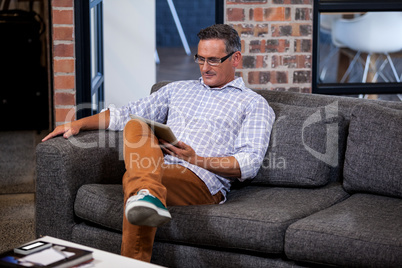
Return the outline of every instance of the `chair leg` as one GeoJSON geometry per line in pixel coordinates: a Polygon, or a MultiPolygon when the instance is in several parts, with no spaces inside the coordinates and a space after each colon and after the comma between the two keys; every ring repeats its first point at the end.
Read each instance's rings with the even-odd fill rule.
{"type": "Polygon", "coordinates": [[[333,57],[333,56],[339,52],[339,49],[335,47],[326,58],[323,62],[322,64],[323,68],[320,74],[320,81],[324,81],[328,68],[328,63],[333,57]]]}
{"type": "Polygon", "coordinates": [[[386,54],[387,58],[391,67],[397,82],[400,82],[400,80],[396,71],[395,67],[391,58],[389,54],[387,52],[386,54]]]}
{"type": "MultiPolygon", "coordinates": [[[[388,61],[389,61],[391,67],[397,82],[399,82],[402,80],[402,76],[401,74],[401,78],[399,78],[397,73],[396,70],[396,69],[390,56],[388,53],[386,53],[388,61]]],[[[402,102],[402,94],[397,94],[397,96],[402,102]]]]}
{"type": "Polygon", "coordinates": [[[189,56],[191,55],[191,51],[188,44],[186,37],[184,32],[179,18],[177,13],[176,9],[172,0],[167,0],[169,7],[175,23],[177,29],[182,42],[184,48],[187,55],[189,56]]]}
{"type": "Polygon", "coordinates": [[[350,64],[348,68],[343,76],[341,80],[341,83],[343,83],[347,80],[346,79],[350,73],[352,71],[353,67],[358,59],[359,59],[361,53],[362,52],[358,51],[350,64]]]}
{"type": "Polygon", "coordinates": [[[373,78],[373,82],[377,82],[378,75],[379,77],[380,75],[382,79],[383,78],[385,82],[389,82],[389,80],[385,77],[383,73],[383,69],[384,69],[388,62],[388,59],[385,59],[381,65],[378,69],[373,78]]]}
{"type": "Polygon", "coordinates": [[[373,78],[373,81],[371,82],[376,82],[379,75],[381,75],[383,69],[385,68],[386,64],[388,61],[386,58],[376,72],[373,78]]]}
{"type": "Polygon", "coordinates": [[[155,49],[154,56],[155,62],[156,64],[160,64],[160,59],[158,54],[157,49],[155,49]]]}
{"type": "Polygon", "coordinates": [[[371,54],[368,54],[366,60],[366,62],[363,76],[362,83],[366,83],[367,78],[370,64],[371,54]]]}

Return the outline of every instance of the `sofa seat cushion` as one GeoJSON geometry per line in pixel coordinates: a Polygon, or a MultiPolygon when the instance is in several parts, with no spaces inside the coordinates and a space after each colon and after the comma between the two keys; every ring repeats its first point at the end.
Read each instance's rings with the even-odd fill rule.
{"type": "Polygon", "coordinates": [[[402,111],[379,106],[380,105],[359,105],[353,110],[349,129],[348,144],[345,157],[344,180],[344,186],[346,190],[352,193],[359,192],[371,193],[402,198],[402,123],[402,111]]]}
{"type": "Polygon", "coordinates": [[[355,194],[341,203],[294,223],[287,229],[285,240],[285,252],[288,257],[295,260],[317,262],[325,264],[356,267],[399,267],[402,262],[402,199],[366,194],[355,194]]]}
{"type": "Polygon", "coordinates": [[[344,155],[347,132],[347,123],[338,110],[338,103],[334,102],[326,106],[314,108],[296,106],[270,102],[270,105],[273,109],[276,115],[276,119],[272,130],[270,142],[267,152],[262,165],[257,175],[253,180],[253,184],[277,186],[306,187],[317,187],[325,185],[329,182],[338,180],[340,181],[344,159],[344,155]]]}
{"type": "Polygon", "coordinates": [[[288,226],[295,221],[334,204],[349,196],[342,188],[340,184],[332,184],[325,187],[317,189],[278,188],[255,186],[250,186],[230,192],[226,203],[219,205],[206,205],[202,206],[174,207],[169,208],[172,215],[172,220],[158,229],[156,236],[158,241],[166,241],[191,245],[196,245],[229,249],[238,249],[271,254],[283,253],[284,234],[288,226]]]}
{"type": "MultiPolygon", "coordinates": [[[[169,207],[173,220],[157,229],[156,240],[193,245],[217,247],[231,249],[241,249],[266,253],[283,253],[283,247],[285,231],[290,224],[313,213],[326,208],[344,199],[349,196],[339,183],[333,183],[321,188],[313,189],[277,188],[258,186],[250,186],[230,192],[226,203],[221,205],[181,206],[169,207]]],[[[75,212],[77,216],[85,220],[114,230],[121,231],[123,215],[123,194],[121,185],[105,185],[94,184],[83,186],[79,189],[75,203],[75,212]]]]}

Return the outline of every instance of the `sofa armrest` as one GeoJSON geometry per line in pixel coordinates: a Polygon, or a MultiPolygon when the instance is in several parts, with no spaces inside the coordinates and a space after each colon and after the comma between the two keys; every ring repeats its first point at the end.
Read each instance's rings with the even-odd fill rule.
{"type": "Polygon", "coordinates": [[[91,131],[80,133],[79,135],[66,139],[59,137],[49,140],[38,145],[36,149],[37,174],[36,191],[36,233],[37,237],[48,235],[67,240],[71,240],[72,230],[73,226],[78,223],[78,219],[74,213],[74,202],[78,190],[82,185],[91,183],[102,184],[121,184],[122,177],[125,171],[123,156],[123,145],[122,132],[102,131],[91,131]]]}

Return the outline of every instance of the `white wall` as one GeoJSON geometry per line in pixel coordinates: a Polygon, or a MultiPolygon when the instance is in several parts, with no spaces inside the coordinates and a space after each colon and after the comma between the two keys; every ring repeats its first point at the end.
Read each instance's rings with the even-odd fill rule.
{"type": "Polygon", "coordinates": [[[155,0],[104,0],[104,35],[105,79],[105,107],[113,104],[117,107],[121,107],[130,101],[137,100],[148,95],[151,87],[156,82],[156,69],[154,57],[156,43],[155,24],[155,0]]]}

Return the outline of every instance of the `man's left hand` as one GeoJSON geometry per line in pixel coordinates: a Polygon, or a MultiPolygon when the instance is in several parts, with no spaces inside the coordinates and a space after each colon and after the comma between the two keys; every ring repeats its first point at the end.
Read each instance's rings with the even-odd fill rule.
{"type": "Polygon", "coordinates": [[[160,139],[161,147],[164,152],[168,154],[189,162],[191,164],[198,166],[214,173],[220,175],[224,177],[228,177],[241,178],[241,170],[238,162],[235,157],[231,156],[223,157],[204,157],[198,156],[192,147],[188,145],[181,141],[174,145],[160,139]]]}
{"type": "Polygon", "coordinates": [[[192,164],[196,164],[197,155],[192,147],[181,141],[180,140],[177,144],[173,145],[161,139],[159,141],[163,146],[161,147],[164,152],[168,154],[176,157],[186,161],[192,164]]]}

